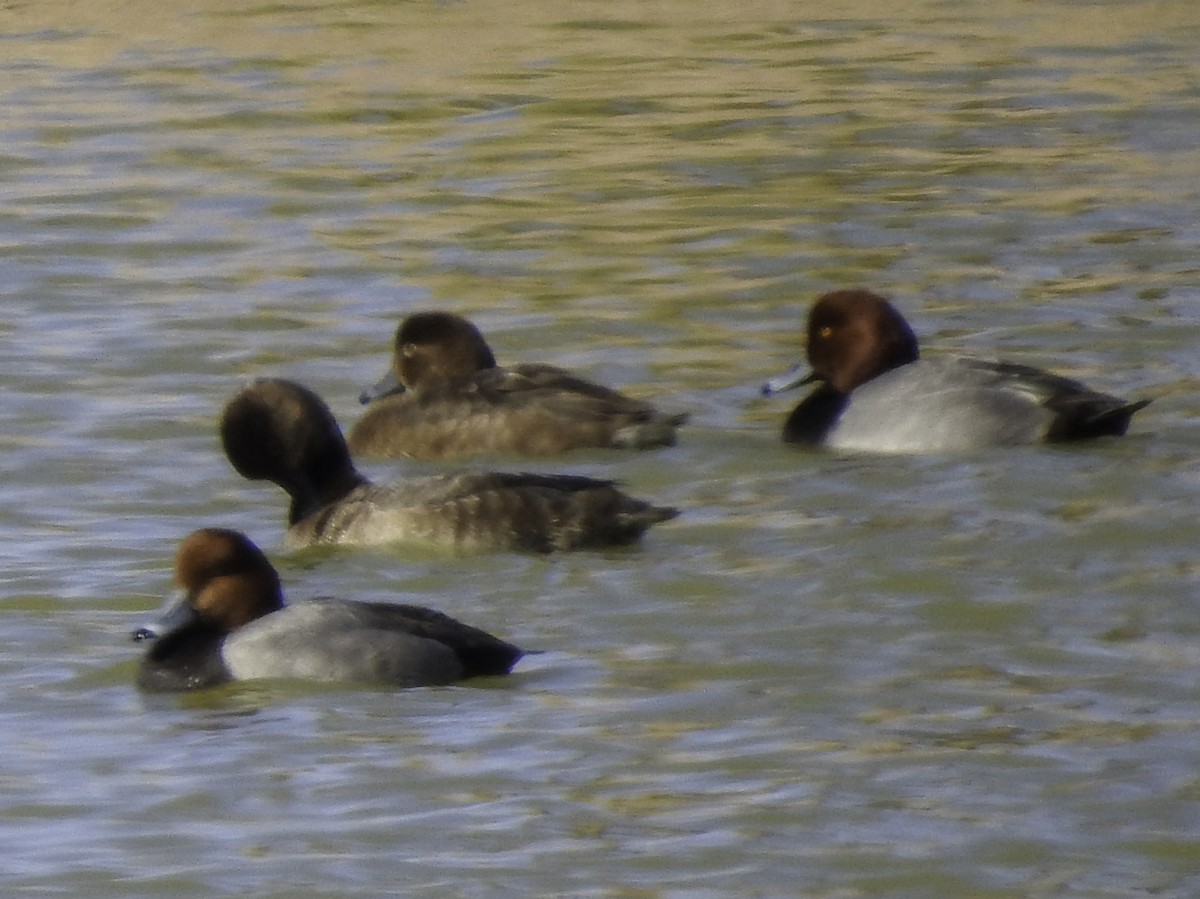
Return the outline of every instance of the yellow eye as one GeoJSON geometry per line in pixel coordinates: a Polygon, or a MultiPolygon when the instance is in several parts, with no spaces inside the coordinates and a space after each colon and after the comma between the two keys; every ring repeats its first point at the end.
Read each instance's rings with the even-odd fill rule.
{"type": "Polygon", "coordinates": [[[832,336],[833,330],[834,329],[830,326],[827,325],[822,327],[818,330],[818,336],[823,339],[826,339],[832,336]]]}

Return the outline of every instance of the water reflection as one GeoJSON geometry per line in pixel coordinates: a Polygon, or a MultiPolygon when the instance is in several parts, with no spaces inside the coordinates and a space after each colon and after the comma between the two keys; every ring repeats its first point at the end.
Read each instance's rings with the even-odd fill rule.
{"type": "MultiPolygon", "coordinates": [[[[9,792],[3,802],[7,884],[88,895],[303,894],[551,894],[1064,895],[1195,894],[1195,655],[1196,358],[1197,13],[1186,3],[799,4],[615,3],[558,8],[539,2],[245,4],[50,1],[7,9],[0,92],[4,395],[0,729],[9,792]],[[158,705],[132,692],[128,623],[164,590],[173,544],[199,524],[239,527],[277,551],[278,502],[228,469],[215,443],[215,411],[243,378],[269,373],[310,384],[346,425],[400,315],[427,305],[469,314],[504,358],[543,359],[695,415],[675,449],[631,458],[586,454],[550,467],[616,478],[688,513],[639,552],[454,560],[405,553],[278,559],[289,592],[426,603],[547,650],[502,689],[260,692],[158,705]],[[806,304],[823,290],[859,282],[893,295],[931,345],[1058,367],[1116,393],[1157,397],[1128,439],[1093,446],[899,461],[797,453],[777,441],[784,408],[755,396],[758,383],[792,357],[806,304]]],[[[434,469],[382,466],[387,477],[434,469]]]]}

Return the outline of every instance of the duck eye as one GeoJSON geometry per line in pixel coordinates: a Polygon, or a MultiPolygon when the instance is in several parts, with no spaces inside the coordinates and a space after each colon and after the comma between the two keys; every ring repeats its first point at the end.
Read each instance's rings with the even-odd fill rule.
{"type": "Polygon", "coordinates": [[[411,343],[405,343],[401,349],[401,354],[405,357],[411,357],[415,355],[417,351],[415,344],[411,343]]]}
{"type": "Polygon", "coordinates": [[[833,333],[833,328],[827,325],[821,327],[818,331],[818,336],[823,339],[827,339],[831,337],[833,333]]]}

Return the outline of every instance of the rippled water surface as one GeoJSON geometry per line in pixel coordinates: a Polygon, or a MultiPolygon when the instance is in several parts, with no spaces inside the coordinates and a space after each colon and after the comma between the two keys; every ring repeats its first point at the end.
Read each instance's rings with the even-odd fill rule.
{"type": "MultiPolygon", "coordinates": [[[[7,894],[114,896],[751,896],[1194,897],[1200,890],[1200,620],[1196,519],[1200,489],[1200,16],[1192,2],[543,2],[203,3],[39,0],[0,12],[0,358],[4,367],[0,524],[0,880],[7,894]],[[503,359],[552,361],[693,416],[677,447],[660,452],[485,463],[619,477],[631,491],[686,510],[634,550],[538,558],[516,555],[457,558],[416,551],[282,555],[283,493],[231,471],[215,440],[216,411],[245,378],[280,374],[309,384],[348,425],[359,388],[382,372],[391,331],[405,312],[436,305],[472,316],[503,359]],[[138,695],[129,631],[167,588],[176,541],[201,524],[242,528],[276,559],[291,597],[331,594],[429,604],[536,649],[511,678],[401,693],[269,684],[174,698],[138,695]],[[798,452],[777,440],[791,398],[760,399],[756,386],[798,357],[801,316],[818,292],[857,283],[891,294],[931,351],[969,351],[1050,366],[1114,392],[1155,399],[1123,440],[952,457],[874,458],[798,452]]],[[[410,463],[369,467],[379,479],[440,469],[410,463]]]]}

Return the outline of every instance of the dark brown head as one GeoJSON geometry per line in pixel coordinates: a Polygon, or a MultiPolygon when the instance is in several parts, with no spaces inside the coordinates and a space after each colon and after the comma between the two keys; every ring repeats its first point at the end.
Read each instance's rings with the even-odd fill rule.
{"type": "Polygon", "coordinates": [[[477,371],[496,367],[496,360],[481,332],[467,320],[451,313],[433,311],[411,314],[398,327],[395,338],[393,363],[396,376],[405,389],[419,390],[422,386],[469,378],[477,371]]]}
{"type": "Polygon", "coordinates": [[[252,480],[269,480],[282,486],[292,498],[292,523],[324,504],[336,500],[365,480],[355,470],[342,434],[329,408],[315,393],[292,381],[264,378],[255,381],[239,392],[226,405],[220,421],[220,434],[225,451],[232,465],[242,476],[252,480]]]}
{"type": "Polygon", "coordinates": [[[825,381],[840,393],[847,393],[883,373],[917,360],[919,353],[916,338],[904,318],[885,298],[865,289],[846,289],[823,294],[816,302],[809,313],[807,328],[807,356],[813,379],[825,381]]]}

